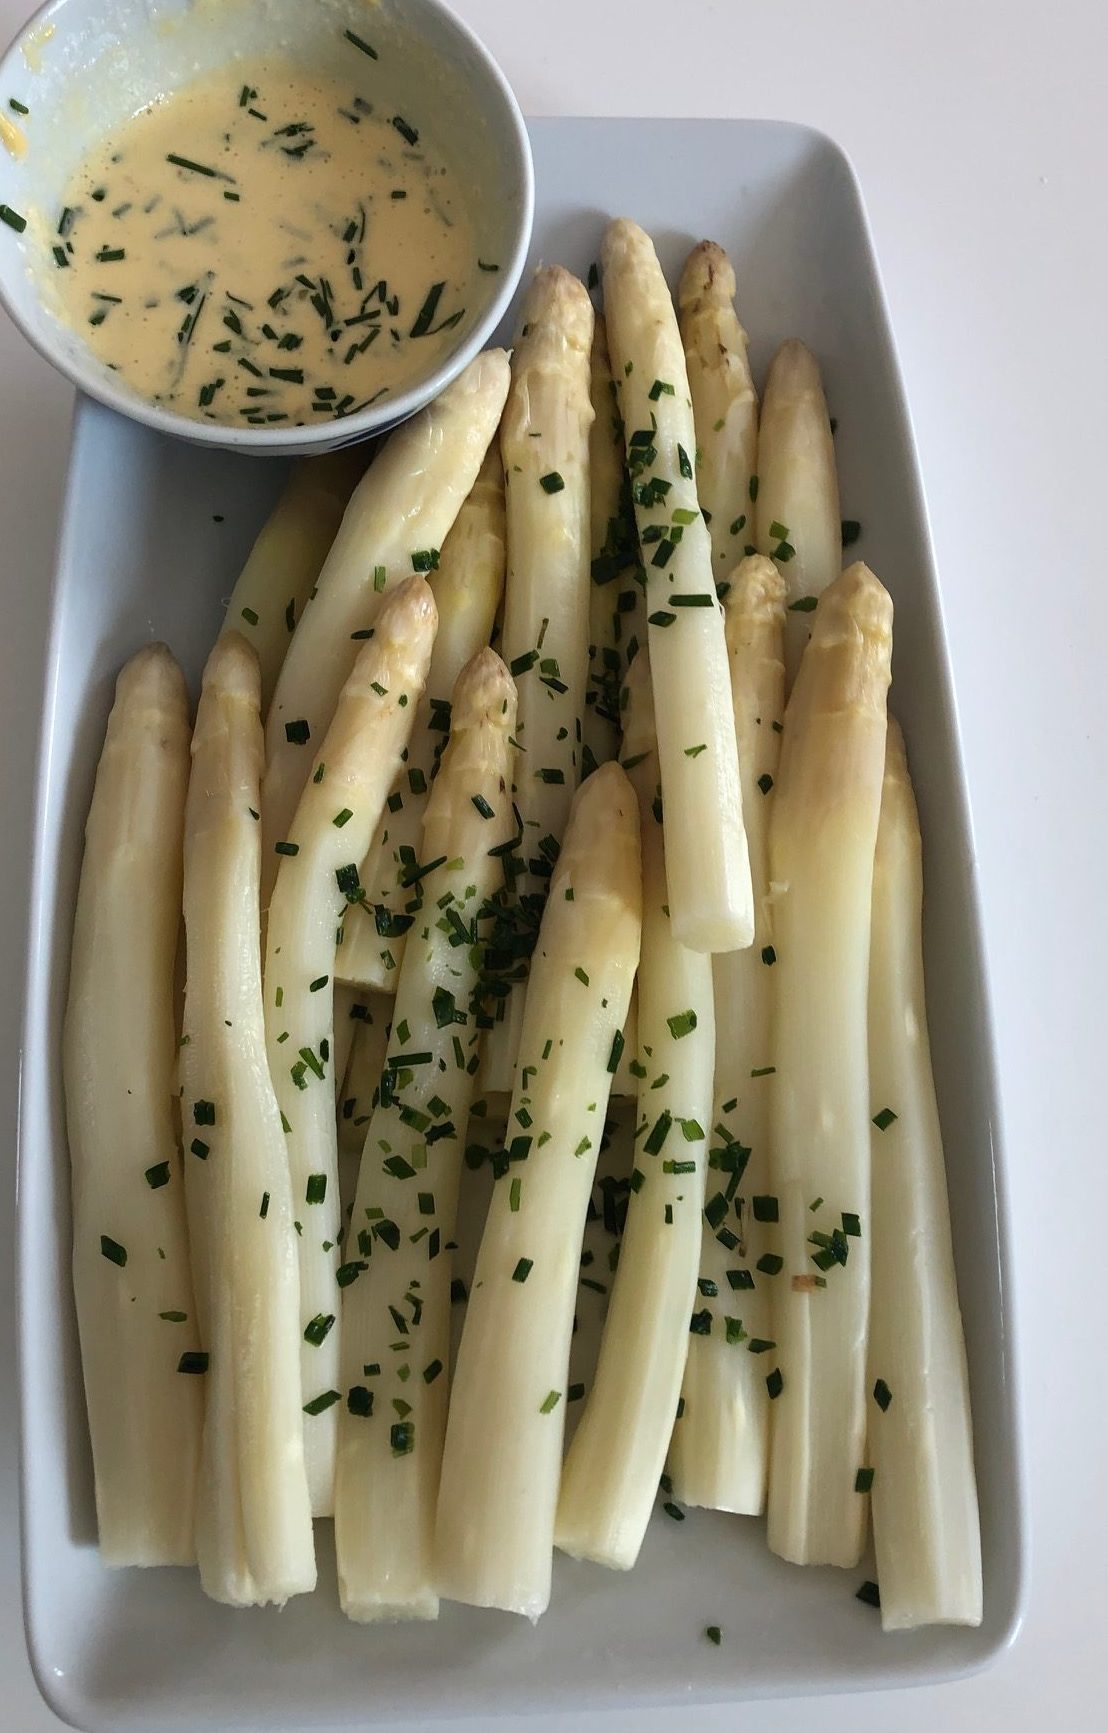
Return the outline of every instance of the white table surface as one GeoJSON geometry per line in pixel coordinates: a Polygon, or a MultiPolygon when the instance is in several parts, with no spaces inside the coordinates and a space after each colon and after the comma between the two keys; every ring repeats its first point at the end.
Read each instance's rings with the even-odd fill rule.
{"type": "MultiPolygon", "coordinates": [[[[1108,387],[1103,305],[1108,266],[1101,179],[1108,162],[1103,96],[1108,10],[1093,0],[721,0],[455,0],[500,58],[527,113],[745,115],[804,120],[833,134],[853,157],[867,202],[904,368],[933,522],[974,813],[996,1021],[1015,1227],[1033,1554],[1030,1612],[1015,1648],[981,1677],[928,1691],[743,1707],[743,1733],[799,1733],[817,1720],[826,1733],[1037,1731],[1046,1718],[1080,1732],[1101,1726],[1108,1673],[1108,1480],[1102,1468],[1108,1405],[1101,1320],[1108,1181],[1101,1089],[1106,1069],[1104,859],[1108,808],[1097,760],[1106,744],[1108,585],[1084,505],[1106,485],[1102,394],[1108,387]]],[[[60,1725],[39,1700],[24,1655],[20,1609],[14,1352],[10,1329],[11,1208],[32,774],[45,625],[45,596],[67,449],[71,392],[21,341],[0,312],[0,877],[5,912],[0,931],[0,1094],[6,1198],[0,1221],[0,1637],[0,1728],[33,1733],[60,1725]]],[[[672,1733],[692,1717],[676,1710],[534,1721],[537,1733],[672,1733]]],[[[0,38],[16,30],[31,0],[0,0],[0,38]]],[[[698,1713],[702,1733],[732,1728],[734,1709],[698,1713]]]]}

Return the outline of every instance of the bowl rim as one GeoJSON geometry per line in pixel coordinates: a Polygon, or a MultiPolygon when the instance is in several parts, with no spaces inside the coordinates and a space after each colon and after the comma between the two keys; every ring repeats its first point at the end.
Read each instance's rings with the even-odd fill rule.
{"type": "MultiPolygon", "coordinates": [[[[24,315],[8,288],[8,268],[0,263],[0,304],[29,344],[80,392],[152,430],[216,449],[289,456],[336,449],[390,430],[437,398],[487,344],[511,305],[527,259],[534,222],[535,186],[533,156],[526,122],[508,78],[487,45],[446,0],[419,0],[425,11],[438,14],[474,53],[500,101],[511,134],[522,198],[509,255],[502,267],[498,289],[481,318],[465,338],[448,353],[432,373],[394,398],[339,420],[277,428],[247,428],[195,420],[119,388],[81,355],[69,356],[24,315]]],[[[0,84],[25,45],[68,6],[70,0],[43,0],[0,55],[0,84]]],[[[412,35],[420,34],[417,21],[412,35]]]]}

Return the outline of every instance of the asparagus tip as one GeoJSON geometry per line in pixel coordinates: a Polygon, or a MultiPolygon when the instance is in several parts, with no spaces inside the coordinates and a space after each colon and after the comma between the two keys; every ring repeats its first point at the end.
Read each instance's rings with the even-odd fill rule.
{"type": "Polygon", "coordinates": [[[693,309],[702,302],[732,303],[736,293],[736,279],[734,269],[725,250],[712,240],[702,240],[690,252],[683,268],[678,291],[678,305],[682,312],[693,309]]]}

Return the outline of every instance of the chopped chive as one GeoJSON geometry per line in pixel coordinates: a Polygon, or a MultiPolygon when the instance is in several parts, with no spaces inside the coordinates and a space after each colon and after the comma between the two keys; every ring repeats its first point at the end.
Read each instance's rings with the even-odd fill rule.
{"type": "Polygon", "coordinates": [[[855,1481],[855,1492],[866,1493],[871,1490],[874,1477],[874,1469],[870,1467],[864,1467],[857,1470],[855,1481]]]}
{"type": "Polygon", "coordinates": [[[892,1401],[892,1392],[884,1379],[878,1377],[873,1388],[873,1398],[883,1413],[887,1411],[892,1401]]]}
{"type": "Polygon", "coordinates": [[[275,844],[275,852],[281,855],[291,857],[296,856],[299,851],[299,845],[288,841],[282,841],[275,844]]]}
{"type": "Polygon", "coordinates": [[[697,1016],[695,1010],[689,1009],[667,1018],[667,1024],[673,1039],[679,1039],[685,1037],[697,1027],[697,1016]]]}
{"type": "Polygon", "coordinates": [[[668,1500],[663,1503],[662,1509],[672,1520],[680,1522],[685,1520],[685,1513],[674,1501],[668,1500]]]}
{"type": "Polygon", "coordinates": [[[112,1238],[102,1234],[100,1238],[101,1254],[119,1267],[125,1267],[128,1257],[126,1249],[112,1238]]]}
{"type": "Polygon", "coordinates": [[[781,1394],[783,1387],[783,1377],[780,1369],[776,1368],[766,1377],[766,1385],[770,1400],[775,1400],[781,1394]]]}
{"type": "Polygon", "coordinates": [[[818,604],[818,598],[807,594],[789,605],[789,611],[804,612],[811,612],[815,610],[818,604]]]}
{"type": "Polygon", "coordinates": [[[263,1220],[267,1218],[270,1204],[270,1192],[264,1191],[262,1195],[259,1211],[259,1218],[263,1220]]]}
{"type": "Polygon", "coordinates": [[[890,1107],[884,1107],[873,1117],[872,1122],[877,1129],[884,1131],[897,1120],[898,1116],[890,1107]]]}
{"type": "Polygon", "coordinates": [[[178,1373],[195,1375],[204,1374],[209,1370],[209,1353],[202,1351],[192,1351],[182,1354],[178,1362],[177,1369],[178,1373]]]}
{"type": "Polygon", "coordinates": [[[337,828],[343,828],[353,815],[352,810],[345,807],[336,814],[332,820],[332,824],[337,828]]]}
{"type": "Polygon", "coordinates": [[[880,1596],[878,1584],[870,1580],[863,1582],[857,1591],[855,1598],[867,1605],[876,1608],[880,1607],[880,1596]]]}
{"type": "Polygon", "coordinates": [[[145,1170],[145,1178],[148,1185],[151,1189],[158,1189],[168,1184],[170,1177],[169,1163],[165,1161],[154,1165],[145,1170]]]}
{"type": "Polygon", "coordinates": [[[26,218],[5,203],[0,203],[0,221],[7,225],[17,233],[23,233],[27,226],[26,218]]]}
{"type": "Polygon", "coordinates": [[[525,1282],[533,1266],[533,1260],[526,1258],[520,1258],[513,1271],[512,1278],[513,1282],[521,1283],[525,1282]]]}
{"type": "Polygon", "coordinates": [[[552,471],[540,477],[540,485],[547,494],[555,494],[564,490],[565,484],[560,472],[552,471]]]}
{"type": "Polygon", "coordinates": [[[862,532],[862,526],[858,520],[842,520],[841,527],[841,541],[844,549],[854,544],[859,538],[862,532]]]}
{"type": "Polygon", "coordinates": [[[751,1200],[753,1217],[757,1222],[776,1223],[779,1219],[779,1207],[778,1198],[773,1195],[756,1195],[751,1200]]]}
{"type": "Polygon", "coordinates": [[[720,1627],[715,1625],[710,1625],[705,1628],[705,1634],[709,1641],[713,1643],[717,1647],[721,1645],[722,1639],[722,1632],[720,1627]]]}
{"type": "Polygon", "coordinates": [[[228,179],[233,178],[220,174],[215,168],[195,162],[190,159],[168,152],[166,160],[170,163],[183,169],[200,174],[207,177],[228,179]]]}
{"type": "Polygon", "coordinates": [[[365,40],[347,28],[343,33],[344,38],[364,54],[375,61],[379,58],[377,51],[365,40]]]}
{"type": "Polygon", "coordinates": [[[182,1323],[187,1321],[188,1317],[187,1313],[177,1310],[171,1310],[158,1313],[158,1315],[161,1320],[173,1323],[182,1323]]]}
{"type": "Polygon", "coordinates": [[[322,1393],[303,1405],[303,1412],[314,1417],[324,1412],[341,1399],[341,1395],[339,1391],[333,1389],[322,1393]]]}
{"type": "Polygon", "coordinates": [[[303,1333],[304,1338],[310,1345],[318,1346],[322,1344],[335,1322],[335,1314],[321,1314],[316,1315],[306,1326],[303,1333]]]}
{"type": "Polygon", "coordinates": [[[314,1173],[309,1175],[306,1184],[306,1202],[311,1205],[319,1204],[325,1201],[327,1186],[327,1177],[325,1173],[314,1173]]]}
{"type": "Polygon", "coordinates": [[[560,1399],[561,1392],[554,1390],[550,1390],[540,1405],[539,1413],[547,1414],[553,1411],[560,1399]]]}
{"type": "Polygon", "coordinates": [[[761,961],[767,966],[773,966],[777,960],[775,948],[771,946],[762,947],[761,954],[761,961]]]}

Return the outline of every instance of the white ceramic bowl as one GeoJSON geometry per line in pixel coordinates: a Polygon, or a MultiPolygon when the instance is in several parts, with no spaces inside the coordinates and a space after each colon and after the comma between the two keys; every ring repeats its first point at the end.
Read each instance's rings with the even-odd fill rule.
{"type": "Polygon", "coordinates": [[[34,346],[81,390],[146,425],[200,444],[283,455],[324,451],[381,432],[432,400],[487,342],[510,302],[526,257],[533,219],[534,183],[529,137],[513,93],[489,52],[441,0],[219,0],[47,0],[0,60],[0,111],[25,134],[28,149],[19,158],[0,144],[0,203],[31,219],[23,234],[0,224],[0,300],[34,346]],[[479,256],[499,261],[499,273],[481,273],[454,345],[440,365],[397,397],[336,423],[260,430],[195,421],[146,400],[109,371],[51,308],[48,242],[54,223],[36,225],[34,212],[56,213],[67,181],[88,146],[151,101],[210,70],[242,58],[281,53],[338,76],[348,66],[347,28],[373,39],[400,112],[417,107],[440,153],[457,163],[470,187],[479,256]],[[25,116],[8,108],[12,95],[30,111],[25,116]]]}

